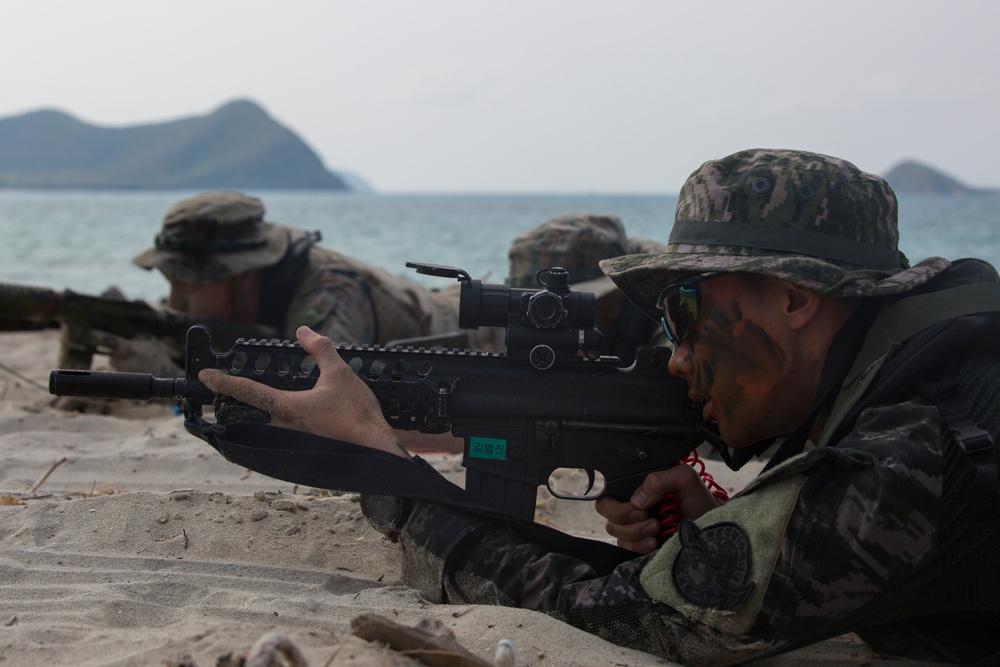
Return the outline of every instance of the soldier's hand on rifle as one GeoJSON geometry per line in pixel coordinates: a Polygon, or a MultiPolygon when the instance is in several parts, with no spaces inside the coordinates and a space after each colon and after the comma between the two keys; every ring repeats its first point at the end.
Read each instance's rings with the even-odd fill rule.
{"type": "Polygon", "coordinates": [[[199,372],[199,380],[215,393],[229,396],[269,413],[273,424],[405,456],[392,429],[383,417],[381,408],[373,394],[341,358],[331,340],[303,326],[296,333],[299,343],[315,360],[320,374],[314,388],[303,391],[282,391],[243,377],[232,376],[219,369],[205,369],[199,372]]]}
{"type": "Polygon", "coordinates": [[[606,531],[617,540],[618,546],[643,554],[652,552],[660,545],[656,538],[662,531],[654,511],[667,494],[678,494],[680,506],[680,516],[693,519],[718,506],[718,502],[691,466],[683,464],[650,473],[632,496],[630,502],[619,502],[609,496],[604,496],[596,501],[595,508],[600,515],[606,519],[606,531]]]}
{"type": "Polygon", "coordinates": [[[157,377],[165,378],[183,376],[183,367],[175,361],[169,348],[158,339],[145,337],[126,338],[98,330],[89,330],[86,336],[88,344],[96,350],[108,354],[111,368],[120,372],[149,373],[157,377]]]}

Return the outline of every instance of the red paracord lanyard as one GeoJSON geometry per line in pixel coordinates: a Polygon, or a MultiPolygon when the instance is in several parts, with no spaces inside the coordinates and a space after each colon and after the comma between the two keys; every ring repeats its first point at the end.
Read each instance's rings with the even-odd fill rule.
{"type": "MultiPolygon", "coordinates": [[[[667,494],[654,510],[654,514],[658,520],[661,528],[660,538],[665,540],[677,532],[681,515],[681,500],[679,494],[667,494]]],[[[690,455],[681,462],[690,466],[696,470],[701,480],[719,502],[723,503],[729,500],[729,495],[714,479],[706,469],[705,465],[698,455],[696,451],[692,451],[690,455]]]]}

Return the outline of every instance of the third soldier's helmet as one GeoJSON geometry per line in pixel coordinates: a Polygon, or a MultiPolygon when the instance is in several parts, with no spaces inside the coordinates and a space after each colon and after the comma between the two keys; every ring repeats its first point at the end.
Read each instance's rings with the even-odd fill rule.
{"type": "MultiPolygon", "coordinates": [[[[510,268],[506,283],[512,287],[523,288],[535,288],[539,286],[536,277],[539,270],[556,266],[562,267],[569,272],[569,281],[577,289],[583,289],[577,284],[597,280],[605,290],[612,287],[610,281],[605,279],[599,265],[600,260],[627,254],[628,242],[622,221],[615,215],[601,215],[579,212],[562,215],[551,219],[532,229],[517,236],[512,243],[509,250],[510,268]]],[[[585,291],[598,291],[595,285],[585,291]]]]}

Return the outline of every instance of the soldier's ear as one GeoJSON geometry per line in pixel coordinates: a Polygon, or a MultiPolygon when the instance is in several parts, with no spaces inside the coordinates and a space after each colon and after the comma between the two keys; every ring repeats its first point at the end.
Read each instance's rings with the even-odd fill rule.
{"type": "Polygon", "coordinates": [[[823,299],[817,292],[788,282],[782,281],[783,312],[790,330],[799,330],[815,318],[820,309],[823,299]]]}

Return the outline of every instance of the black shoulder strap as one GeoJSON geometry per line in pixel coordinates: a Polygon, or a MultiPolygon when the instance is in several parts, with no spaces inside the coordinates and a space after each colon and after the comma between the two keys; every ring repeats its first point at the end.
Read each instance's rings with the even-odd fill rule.
{"type": "Polygon", "coordinates": [[[998,482],[998,471],[994,450],[994,442],[990,433],[978,425],[967,410],[959,395],[957,383],[953,380],[920,382],[917,386],[918,391],[928,400],[937,404],[956,443],[975,470],[972,487],[969,491],[970,500],[974,512],[978,514],[993,504],[998,482]]]}
{"type": "MultiPolygon", "coordinates": [[[[904,344],[918,333],[925,332],[934,346],[921,348],[924,355],[940,354],[940,347],[962,337],[977,324],[962,322],[963,326],[954,327],[948,336],[935,341],[936,333],[948,322],[967,315],[1000,310],[1000,283],[973,283],[940,291],[911,296],[894,303],[876,316],[877,302],[862,305],[843,327],[834,340],[821,375],[813,410],[807,420],[788,436],[770,459],[765,469],[769,469],[803,450],[813,423],[837,390],[839,391],[819,445],[833,444],[855,420],[860,410],[868,401],[863,398],[882,369],[904,344]]],[[[914,372],[927,367],[927,360],[911,355],[915,362],[895,359],[887,385],[910,392],[914,378],[914,372]]],[[[883,386],[878,389],[882,398],[893,391],[883,386]]]]}
{"type": "Polygon", "coordinates": [[[321,238],[320,232],[301,232],[289,231],[289,248],[285,255],[277,264],[264,269],[257,318],[259,323],[268,325],[280,330],[285,329],[289,294],[293,293],[299,277],[308,264],[310,250],[321,238]]]}
{"type": "Polygon", "coordinates": [[[865,394],[885,363],[895,354],[906,341],[918,333],[963,316],[1000,310],[1000,283],[985,282],[962,285],[949,289],[907,297],[891,305],[875,320],[853,365],[845,377],[843,385],[832,410],[819,445],[829,444],[833,435],[865,394]]]}
{"type": "Polygon", "coordinates": [[[422,500],[445,504],[500,523],[527,539],[551,551],[570,555],[587,563],[598,572],[607,573],[624,562],[638,555],[608,543],[575,537],[543,525],[510,517],[485,504],[473,495],[449,481],[420,459],[409,459],[357,445],[267,424],[238,423],[225,426],[209,423],[199,417],[189,417],[185,424],[189,432],[206,441],[231,462],[274,478],[311,487],[384,495],[422,500]]]}

